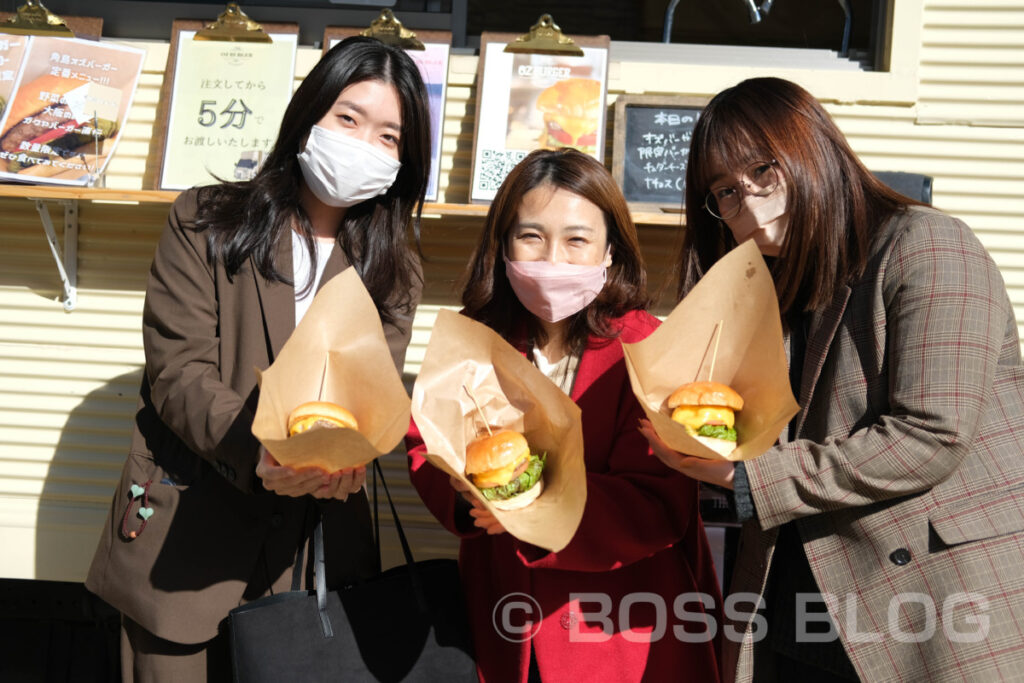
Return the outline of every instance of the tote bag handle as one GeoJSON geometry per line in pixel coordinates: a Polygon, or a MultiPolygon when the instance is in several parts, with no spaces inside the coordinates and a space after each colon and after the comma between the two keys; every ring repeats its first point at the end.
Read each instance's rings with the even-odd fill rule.
{"type": "MultiPolygon", "coordinates": [[[[426,613],[429,609],[418,571],[412,553],[385,480],[379,459],[374,459],[373,465],[374,530],[378,556],[377,560],[378,572],[381,566],[381,549],[379,523],[379,514],[376,485],[378,475],[383,486],[395,524],[418,607],[421,613],[426,613]]],[[[314,555],[314,581],[321,627],[325,638],[333,637],[333,631],[327,610],[327,595],[324,546],[323,545],[323,523],[322,516],[317,522],[313,535],[314,555]]],[[[299,574],[293,574],[293,580],[299,574]]]]}

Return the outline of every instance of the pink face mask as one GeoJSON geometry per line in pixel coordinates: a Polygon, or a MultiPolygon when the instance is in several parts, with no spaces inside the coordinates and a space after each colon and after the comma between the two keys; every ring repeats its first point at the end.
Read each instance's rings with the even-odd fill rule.
{"type": "Polygon", "coordinates": [[[537,317],[552,323],[562,320],[582,310],[594,300],[602,289],[606,280],[606,267],[602,265],[578,265],[537,261],[511,261],[505,256],[506,273],[513,289],[523,306],[537,317]]]}

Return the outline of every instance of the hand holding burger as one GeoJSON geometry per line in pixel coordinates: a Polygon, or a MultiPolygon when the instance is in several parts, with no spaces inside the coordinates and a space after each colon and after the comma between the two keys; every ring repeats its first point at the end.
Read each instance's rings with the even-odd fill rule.
{"type": "Polygon", "coordinates": [[[466,475],[483,496],[497,509],[508,510],[519,509],[532,503],[540,494],[543,489],[542,473],[546,457],[531,454],[527,441],[520,433],[510,430],[501,430],[483,436],[473,441],[466,448],[466,475]]]}
{"type": "Polygon", "coordinates": [[[690,435],[722,456],[727,457],[736,448],[737,436],[735,428],[735,411],[742,410],[744,403],[743,398],[729,386],[716,382],[706,381],[685,384],[678,388],[668,399],[668,407],[673,410],[672,419],[685,427],[690,435]]]}

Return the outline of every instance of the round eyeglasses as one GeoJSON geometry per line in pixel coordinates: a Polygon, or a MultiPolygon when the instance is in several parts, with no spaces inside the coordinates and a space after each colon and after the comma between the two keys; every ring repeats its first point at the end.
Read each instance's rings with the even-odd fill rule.
{"type": "Polygon", "coordinates": [[[704,207],[712,216],[724,220],[728,220],[739,214],[742,208],[742,200],[744,195],[750,195],[758,197],[766,197],[770,195],[779,187],[779,177],[776,167],[778,162],[773,160],[768,162],[764,161],[754,162],[744,169],[739,184],[724,184],[713,186],[706,196],[704,207]]]}

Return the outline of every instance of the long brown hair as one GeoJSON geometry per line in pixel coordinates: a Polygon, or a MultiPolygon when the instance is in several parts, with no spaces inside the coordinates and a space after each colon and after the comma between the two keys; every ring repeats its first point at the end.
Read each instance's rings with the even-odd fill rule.
{"type": "Polygon", "coordinates": [[[894,213],[918,202],[891,190],[865,168],[827,112],[810,93],[793,82],[771,77],[748,79],[717,94],[700,114],[692,136],[687,172],[685,198],[687,227],[679,258],[678,294],[681,299],[714,263],[737,244],[727,226],[703,207],[711,182],[711,170],[715,165],[738,170],[753,162],[776,160],[785,183],[789,218],[786,236],[772,270],[782,313],[797,305],[804,310],[818,310],[831,301],[838,287],[847,284],[863,272],[875,232],[894,213]]]}
{"type": "Polygon", "coordinates": [[[358,203],[346,211],[339,234],[342,249],[361,277],[385,322],[393,320],[399,311],[406,311],[419,267],[408,245],[407,233],[414,210],[413,235],[418,245],[419,225],[430,162],[430,120],[427,93],[416,65],[404,51],[370,38],[354,37],[342,41],[321,58],[302,82],[287,106],[275,145],[254,179],[246,182],[226,182],[199,189],[197,228],[210,228],[208,240],[211,259],[221,259],[229,276],[233,276],[250,257],[263,277],[273,281],[291,282],[287,275],[280,273],[275,262],[278,241],[295,227],[304,239],[314,264],[317,257],[311,224],[299,201],[301,171],[297,158],[308,132],[330,109],[343,89],[358,82],[376,80],[394,86],[400,100],[402,123],[400,160],[402,165],[392,186],[384,195],[358,203]]]}
{"type": "Polygon", "coordinates": [[[462,301],[466,314],[485,323],[507,339],[522,329],[540,344],[544,341],[543,329],[518,300],[508,280],[503,259],[509,234],[516,224],[523,197],[532,189],[547,185],[569,191],[590,201],[604,213],[608,242],[612,250],[612,265],[608,268],[606,283],[598,296],[588,307],[569,318],[567,343],[573,351],[581,351],[590,335],[612,339],[616,333],[610,325],[612,320],[631,310],[644,309],[649,305],[646,283],[646,275],[635,226],[624,197],[607,169],[595,159],[574,149],[569,148],[555,151],[539,150],[532,152],[511,171],[500,187],[489,209],[481,237],[462,280],[462,301]]]}

